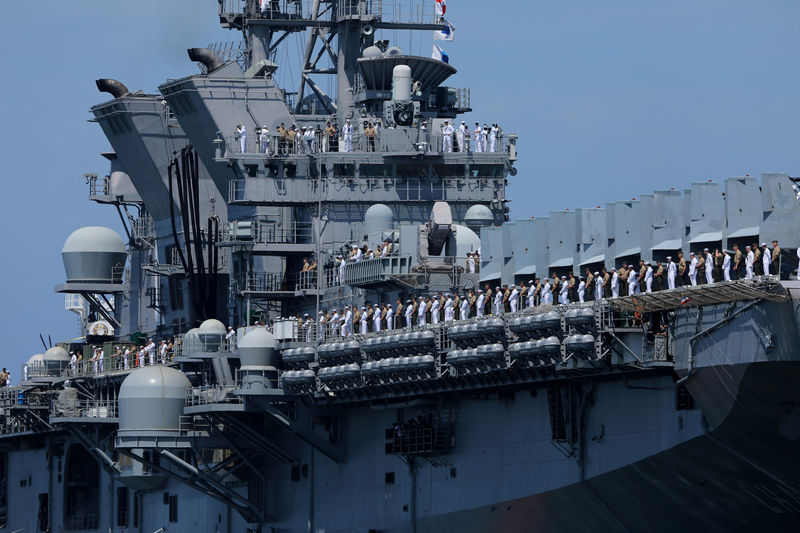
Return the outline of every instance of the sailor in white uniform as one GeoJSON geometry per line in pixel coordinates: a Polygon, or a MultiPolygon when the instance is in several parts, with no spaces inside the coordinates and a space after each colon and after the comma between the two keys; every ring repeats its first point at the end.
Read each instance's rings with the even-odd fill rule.
{"type": "Polygon", "coordinates": [[[638,293],[638,277],[635,272],[636,271],[631,270],[628,277],[628,294],[633,295],[638,293]]]}
{"type": "Polygon", "coordinates": [[[344,258],[340,256],[339,258],[340,260],[338,271],[338,281],[340,285],[344,285],[345,276],[345,272],[346,262],[344,258]]]}
{"type": "Polygon", "coordinates": [[[731,258],[727,250],[723,250],[723,263],[722,267],[723,271],[723,281],[729,281],[731,280],[730,276],[731,258]]]}
{"type": "Polygon", "coordinates": [[[713,283],[713,277],[714,259],[709,250],[708,249],[704,249],[705,264],[704,264],[706,283],[709,284],[713,283]]]}
{"type": "Polygon", "coordinates": [[[475,128],[472,133],[473,134],[474,152],[479,152],[477,153],[483,152],[482,139],[482,133],[483,131],[478,122],[475,123],[475,128]]]}
{"type": "Polygon", "coordinates": [[[394,311],[391,304],[387,304],[385,323],[386,321],[386,330],[393,330],[394,322],[393,318],[394,314],[394,311]]]}
{"type": "Polygon", "coordinates": [[[667,274],[668,288],[673,290],[676,286],[677,266],[673,261],[671,255],[666,258],[668,262],[667,267],[667,274]]]}
{"type": "Polygon", "coordinates": [[[442,128],[442,151],[446,153],[452,153],[452,137],[455,130],[452,125],[450,125],[448,121],[445,121],[442,128]]]}
{"type": "Polygon", "coordinates": [[[155,355],[156,347],[155,343],[152,338],[150,338],[146,347],[146,351],[148,356],[150,366],[153,366],[155,363],[155,355]]]}
{"type": "Polygon", "coordinates": [[[493,303],[494,311],[494,316],[498,316],[502,314],[503,307],[502,302],[503,298],[503,294],[500,287],[496,287],[496,291],[494,297],[493,303]]]}
{"type": "Polygon", "coordinates": [[[240,123],[237,126],[235,132],[235,137],[239,140],[240,146],[240,153],[246,153],[246,146],[247,134],[246,129],[244,125],[240,123]]]}
{"type": "Polygon", "coordinates": [[[269,135],[270,133],[266,125],[263,125],[259,134],[259,138],[261,149],[261,153],[268,154],[270,153],[270,142],[269,135]]]}
{"type": "Polygon", "coordinates": [[[456,133],[457,145],[459,152],[466,152],[465,140],[469,138],[469,131],[464,121],[463,120],[458,128],[457,127],[456,133]]]}
{"type": "Polygon", "coordinates": [[[468,273],[475,273],[476,271],[476,262],[474,254],[468,253],[467,260],[468,273]]]}
{"type": "Polygon", "coordinates": [[[430,306],[431,320],[432,324],[439,324],[439,318],[440,302],[438,298],[434,297],[432,301],[431,308],[430,306]]]}
{"type": "Polygon", "coordinates": [[[362,306],[361,309],[361,313],[359,318],[360,332],[362,334],[368,334],[368,329],[367,314],[366,307],[362,306]]]}
{"type": "Polygon", "coordinates": [[[692,286],[697,286],[697,268],[698,260],[694,252],[690,252],[689,278],[692,286]]]}
{"type": "Polygon", "coordinates": [[[159,357],[161,364],[166,364],[167,352],[167,346],[166,341],[162,340],[159,349],[159,357]]]}
{"type": "Polygon", "coordinates": [[[771,252],[768,247],[766,243],[761,243],[762,253],[762,260],[764,275],[770,275],[770,267],[772,259],[771,252]]]}
{"type": "Polygon", "coordinates": [[[513,313],[518,310],[519,295],[519,291],[516,286],[517,285],[512,285],[511,292],[509,297],[510,311],[513,313]]]}
{"type": "Polygon", "coordinates": [[[349,305],[345,306],[344,317],[342,323],[341,333],[342,337],[348,337],[352,335],[353,331],[352,329],[353,325],[353,315],[349,305]]]}
{"type": "Polygon", "coordinates": [[[750,246],[746,246],[746,256],[745,260],[746,278],[751,280],[754,276],[754,267],[755,257],[753,252],[750,246]]]}
{"type": "Polygon", "coordinates": [[[646,270],[644,279],[646,288],[646,293],[652,293],[652,285],[654,277],[653,270],[651,264],[648,260],[646,263],[645,261],[646,270]]]}
{"type": "Polygon", "coordinates": [[[373,331],[377,332],[381,330],[381,325],[382,321],[381,314],[381,310],[378,304],[373,304],[373,331]]]}
{"type": "Polygon", "coordinates": [[[418,315],[418,321],[417,326],[424,326],[426,323],[425,315],[426,307],[426,302],[424,298],[420,296],[419,298],[418,311],[417,309],[418,315]]]}
{"type": "Polygon", "coordinates": [[[536,289],[533,280],[529,280],[528,284],[527,301],[527,307],[532,309],[535,305],[536,289]]]}
{"type": "Polygon", "coordinates": [[[464,320],[468,318],[469,310],[469,301],[466,295],[461,299],[459,311],[459,319],[464,320]]]}
{"type": "Polygon", "coordinates": [[[559,293],[559,302],[562,304],[569,304],[568,288],[569,289],[566,276],[561,276],[561,287],[559,293]]]}
{"type": "MultiPolygon", "coordinates": [[[[478,289],[478,295],[476,301],[476,316],[480,318],[484,316],[485,300],[486,296],[482,289],[478,289]]],[[[798,252],[800,258],[800,248],[798,252]]]]}
{"type": "Polygon", "coordinates": [[[334,309],[330,321],[330,327],[331,335],[337,336],[340,332],[340,324],[341,318],[336,309],[334,309]]]}
{"type": "Polygon", "coordinates": [[[411,329],[413,322],[413,300],[407,300],[405,309],[405,313],[406,327],[411,329]]]}
{"type": "Polygon", "coordinates": [[[489,138],[489,152],[496,152],[496,142],[499,131],[497,124],[493,124],[490,129],[489,138]]]}
{"type": "Polygon", "coordinates": [[[619,277],[617,273],[616,268],[612,267],[611,270],[611,277],[610,281],[611,297],[614,298],[619,298],[619,277]]]}
{"type": "Polygon", "coordinates": [[[489,130],[488,126],[484,123],[483,129],[481,133],[481,137],[482,151],[487,153],[488,149],[488,144],[489,130]]]}
{"type": "Polygon", "coordinates": [[[449,322],[454,320],[455,311],[453,302],[450,294],[447,294],[443,309],[444,313],[444,321],[449,322]]]}
{"type": "Polygon", "coordinates": [[[345,124],[342,129],[343,134],[344,138],[344,152],[352,152],[353,126],[349,118],[348,117],[345,124]]]}
{"type": "Polygon", "coordinates": [[[541,300],[542,304],[552,304],[553,300],[552,289],[550,284],[549,277],[545,282],[544,286],[542,287],[541,294],[541,300]]]}
{"type": "MultiPolygon", "coordinates": [[[[577,290],[578,298],[579,302],[585,302],[586,282],[584,276],[579,276],[579,282],[577,290]]],[[[529,294],[529,299],[532,299],[534,297],[533,294],[529,294]]],[[[533,286],[531,286],[531,293],[534,291],[533,286]]]]}

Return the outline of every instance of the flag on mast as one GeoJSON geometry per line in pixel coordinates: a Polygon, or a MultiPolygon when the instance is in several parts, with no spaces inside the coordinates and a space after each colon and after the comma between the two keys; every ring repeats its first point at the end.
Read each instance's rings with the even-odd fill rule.
{"type": "Polygon", "coordinates": [[[435,43],[433,45],[432,58],[437,59],[444,62],[449,64],[449,57],[445,51],[435,43]]]}
{"type": "Polygon", "coordinates": [[[438,17],[441,17],[445,15],[446,11],[446,0],[435,0],[436,4],[436,13],[438,17]]]}
{"type": "Polygon", "coordinates": [[[434,30],[434,40],[453,41],[454,39],[455,26],[445,19],[441,18],[439,22],[447,27],[440,30],[434,30]]]}

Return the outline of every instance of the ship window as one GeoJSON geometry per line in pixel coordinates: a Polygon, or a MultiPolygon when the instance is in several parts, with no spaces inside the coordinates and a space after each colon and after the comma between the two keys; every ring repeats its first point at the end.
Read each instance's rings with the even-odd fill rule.
{"type": "Polygon", "coordinates": [[[426,163],[397,163],[397,176],[404,178],[429,178],[429,165],[426,163]]]}
{"type": "Polygon", "coordinates": [[[294,482],[299,482],[300,480],[300,469],[299,465],[292,465],[291,470],[291,481],[294,482]]]}
{"type": "Polygon", "coordinates": [[[362,164],[360,167],[360,176],[370,178],[392,178],[392,164],[362,164]]]}
{"type": "Polygon", "coordinates": [[[333,178],[351,178],[355,176],[355,170],[353,164],[333,164],[333,178]]]}
{"type": "Polygon", "coordinates": [[[393,472],[389,472],[385,473],[385,484],[390,485],[394,484],[395,482],[395,473],[393,472]]]}
{"type": "Polygon", "coordinates": [[[140,502],[138,495],[134,492],[133,503],[133,528],[139,528],[139,516],[140,512],[139,508],[140,502]]]}
{"type": "Polygon", "coordinates": [[[116,493],[117,491],[117,526],[124,527],[128,527],[129,515],[129,491],[127,487],[118,487],[116,493]]]}
{"type": "Polygon", "coordinates": [[[470,176],[476,178],[491,178],[504,177],[504,172],[503,165],[475,165],[470,167],[470,176]]]}
{"type": "Polygon", "coordinates": [[[180,310],[184,308],[183,293],[183,281],[172,277],[168,277],[168,283],[170,299],[170,303],[172,310],[180,310]]]}
{"type": "Polygon", "coordinates": [[[178,522],[178,494],[173,495],[169,496],[169,522],[174,523],[178,522]]]}

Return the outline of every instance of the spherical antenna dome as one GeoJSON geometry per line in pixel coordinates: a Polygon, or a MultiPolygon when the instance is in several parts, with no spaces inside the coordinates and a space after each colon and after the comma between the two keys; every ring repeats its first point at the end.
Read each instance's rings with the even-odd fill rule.
{"type": "Polygon", "coordinates": [[[90,226],[77,229],[68,236],[62,249],[62,253],[73,252],[94,252],[127,253],[123,239],[119,234],[109,228],[97,226],[90,226]]]}
{"type": "Polygon", "coordinates": [[[453,228],[456,232],[456,255],[459,257],[464,257],[469,252],[474,252],[478,250],[481,245],[479,236],[469,228],[465,226],[454,224],[453,228]]]}
{"type": "Polygon", "coordinates": [[[383,54],[380,48],[376,46],[369,46],[363,50],[362,55],[363,58],[368,58],[381,57],[383,54]]]}
{"type": "Polygon", "coordinates": [[[44,361],[70,361],[69,355],[65,349],[59,346],[54,346],[49,349],[43,354],[42,359],[44,361]]]}
{"type": "Polygon", "coordinates": [[[68,282],[97,283],[121,283],[123,271],[127,257],[127,251],[121,237],[115,231],[104,227],[92,226],[78,229],[68,236],[62,249],[62,257],[68,282]]]}
{"type": "Polygon", "coordinates": [[[184,335],[182,343],[183,343],[183,349],[184,353],[190,353],[194,351],[200,351],[202,344],[198,331],[198,328],[192,328],[184,335]]]}
{"type": "Polygon", "coordinates": [[[364,221],[366,232],[370,238],[374,238],[375,234],[380,234],[385,231],[393,229],[394,223],[394,215],[392,210],[389,206],[379,203],[369,207],[365,213],[364,221]]]}
{"type": "Polygon", "coordinates": [[[278,359],[277,353],[275,349],[275,342],[273,334],[265,328],[258,327],[250,330],[244,336],[238,343],[238,350],[242,368],[276,366],[278,359]]]}
{"type": "Polygon", "coordinates": [[[207,334],[225,335],[227,332],[225,325],[220,321],[216,319],[206,319],[197,329],[197,333],[201,335],[207,334]]]}
{"type": "Polygon", "coordinates": [[[464,220],[465,224],[475,231],[478,231],[480,227],[493,225],[494,219],[490,209],[486,206],[479,204],[477,204],[470,207],[466,212],[464,216],[464,220]]]}
{"type": "Polygon", "coordinates": [[[119,430],[139,431],[144,430],[176,430],[180,428],[180,418],[183,413],[187,388],[191,388],[191,383],[183,372],[167,366],[150,366],[135,370],[127,376],[120,387],[118,398],[119,408],[119,430]]]}

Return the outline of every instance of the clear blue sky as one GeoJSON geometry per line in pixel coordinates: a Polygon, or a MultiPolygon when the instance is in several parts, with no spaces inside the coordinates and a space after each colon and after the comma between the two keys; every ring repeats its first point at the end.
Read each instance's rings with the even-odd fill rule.
{"type": "MultiPolygon", "coordinates": [[[[449,0],[448,15],[457,28],[455,42],[445,47],[459,72],[447,84],[470,88],[475,121],[500,123],[506,132],[519,134],[519,174],[510,181],[512,219],[546,214],[549,210],[599,205],[663,187],[684,187],[694,180],[778,171],[800,176],[800,1],[676,0],[662,3],[643,0],[530,1],[500,2],[449,0]]],[[[186,48],[239,37],[217,27],[217,0],[190,0],[119,2],[80,0],[73,2],[23,3],[16,14],[7,10],[0,21],[0,47],[6,54],[0,86],[1,147],[0,170],[6,189],[0,236],[4,348],[0,365],[9,367],[18,382],[20,363],[41,349],[39,332],[59,340],[75,336],[78,323],[52,288],[65,279],[59,251],[68,233],[82,225],[107,225],[122,232],[114,209],[88,203],[88,189],[78,177],[84,172],[106,173],[108,163],[98,155],[109,147],[96,124],[87,123],[89,106],[107,99],[93,87],[96,77],[115,77],[131,88],[153,92],[161,81],[197,72],[186,56],[186,48]]],[[[427,33],[411,39],[411,48],[429,53],[431,38],[427,33]]],[[[396,43],[407,49],[408,38],[396,43]]]]}

